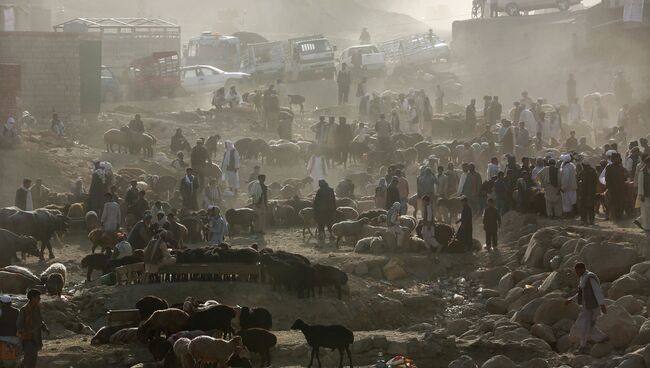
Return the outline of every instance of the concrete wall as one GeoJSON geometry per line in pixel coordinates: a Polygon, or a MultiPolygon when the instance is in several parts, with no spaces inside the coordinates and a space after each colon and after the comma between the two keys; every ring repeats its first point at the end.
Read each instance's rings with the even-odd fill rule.
{"type": "Polygon", "coordinates": [[[20,91],[20,78],[21,74],[20,69],[20,65],[16,64],[0,64],[0,90],[0,123],[4,123],[10,116],[18,117],[18,113],[16,104],[20,91]]]}
{"type": "Polygon", "coordinates": [[[29,110],[39,116],[47,116],[54,110],[64,115],[76,114],[80,113],[80,75],[79,44],[80,40],[86,39],[90,36],[68,33],[40,32],[0,32],[0,63],[8,63],[19,64],[21,68],[21,107],[29,110]]]}

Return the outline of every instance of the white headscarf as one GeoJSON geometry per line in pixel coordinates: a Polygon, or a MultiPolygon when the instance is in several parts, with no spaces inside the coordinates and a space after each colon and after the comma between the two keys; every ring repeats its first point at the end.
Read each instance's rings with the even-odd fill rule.
{"type": "Polygon", "coordinates": [[[566,163],[566,162],[570,162],[571,160],[572,159],[570,154],[569,153],[565,153],[561,155],[560,156],[560,160],[566,163]]]}

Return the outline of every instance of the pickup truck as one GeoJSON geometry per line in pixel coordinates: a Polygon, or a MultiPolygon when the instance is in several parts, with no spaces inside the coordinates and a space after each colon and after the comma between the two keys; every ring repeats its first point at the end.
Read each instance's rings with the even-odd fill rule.
{"type": "Polygon", "coordinates": [[[291,39],[288,40],[287,56],[285,64],[285,73],[289,81],[293,82],[300,81],[324,79],[334,79],[336,75],[336,68],[334,60],[334,49],[328,40],[321,35],[310,36],[291,39]]]}

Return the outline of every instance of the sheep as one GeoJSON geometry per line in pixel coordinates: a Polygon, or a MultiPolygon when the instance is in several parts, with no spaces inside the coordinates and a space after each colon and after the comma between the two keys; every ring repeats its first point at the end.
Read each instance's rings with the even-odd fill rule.
{"type": "Polygon", "coordinates": [[[238,347],[242,346],[242,338],[236,335],[232,340],[228,341],[221,339],[216,339],[209,336],[200,336],[191,341],[188,348],[190,354],[196,363],[204,367],[206,364],[215,363],[217,367],[225,367],[230,356],[235,352],[238,347]]]}
{"type": "Polygon", "coordinates": [[[110,339],[112,335],[119,331],[123,329],[128,328],[128,326],[104,326],[97,331],[90,341],[91,345],[95,345],[106,344],[110,343],[110,339]]]}
{"type": "Polygon", "coordinates": [[[110,258],[110,255],[101,253],[99,254],[92,254],[84,257],[81,261],[81,267],[87,269],[87,275],[86,280],[90,283],[93,270],[100,270],[104,271],[108,262],[110,258]]]}
{"type": "Polygon", "coordinates": [[[236,233],[236,226],[241,226],[250,228],[250,232],[253,233],[254,229],[253,224],[257,219],[257,215],[254,210],[249,208],[244,208],[234,209],[230,208],[225,213],[225,217],[230,227],[230,236],[236,233]]]}
{"type": "Polygon", "coordinates": [[[157,362],[162,360],[169,356],[171,351],[172,351],[173,345],[171,342],[164,338],[157,336],[148,343],[148,349],[154,360],[157,362]]]}
{"type": "Polygon", "coordinates": [[[350,207],[356,210],[358,207],[357,202],[350,198],[339,198],[337,199],[336,200],[336,206],[339,207],[350,207]]]}
{"type": "Polygon", "coordinates": [[[106,152],[114,152],[113,145],[116,144],[118,145],[118,153],[121,153],[122,147],[126,147],[125,143],[128,142],[128,138],[127,133],[122,131],[118,129],[110,129],[104,133],[103,137],[104,143],[106,146],[106,152]]]}
{"type": "Polygon", "coordinates": [[[259,328],[252,328],[239,331],[236,335],[241,337],[243,345],[252,353],[259,353],[261,358],[260,366],[263,367],[271,366],[271,358],[270,349],[274,347],[277,343],[277,337],[272,333],[265,329],[259,328]]]}
{"type": "Polygon", "coordinates": [[[356,209],[355,209],[351,207],[338,207],[336,210],[336,214],[335,221],[338,222],[357,219],[359,215],[356,209]]]}
{"type": "Polygon", "coordinates": [[[386,215],[387,211],[383,209],[371,209],[373,210],[362,211],[364,212],[360,213],[358,219],[365,218],[372,219],[377,217],[381,215],[386,215]]]}
{"type": "Polygon", "coordinates": [[[344,221],[336,223],[332,226],[332,232],[337,238],[336,246],[338,249],[340,240],[343,236],[353,238],[355,243],[358,239],[364,225],[370,221],[366,218],[362,218],[354,221],[344,221]]]}
{"type": "Polygon", "coordinates": [[[314,325],[310,326],[300,319],[296,319],[291,328],[293,330],[300,330],[306,338],[308,344],[312,349],[310,362],[308,367],[312,367],[314,355],[316,355],[318,366],[321,367],[319,352],[319,348],[321,347],[339,350],[340,356],[339,368],[343,368],[343,350],[345,350],[349,358],[350,366],[352,368],[353,366],[350,348],[354,341],[354,336],[352,331],[345,327],[340,325],[314,325]]]}
{"type": "Polygon", "coordinates": [[[41,273],[40,278],[41,282],[46,285],[47,290],[50,295],[56,295],[60,297],[67,278],[67,270],[65,266],[61,263],[54,263],[41,273]]]}
{"type": "MultiPolygon", "coordinates": [[[[375,208],[375,203],[374,199],[372,200],[361,200],[357,201],[357,210],[362,212],[371,210],[375,208]]],[[[374,190],[374,187],[370,190],[374,190]]]]}
{"type": "Polygon", "coordinates": [[[93,230],[99,227],[100,223],[99,222],[99,218],[96,212],[92,211],[88,211],[83,217],[85,222],[86,229],[89,233],[93,230]]]}
{"type": "Polygon", "coordinates": [[[91,241],[92,245],[91,253],[94,253],[96,248],[100,247],[98,248],[105,250],[112,250],[118,241],[117,234],[111,231],[105,231],[100,228],[98,228],[91,231],[88,235],[88,239],[91,241]]]}
{"type": "Polygon", "coordinates": [[[277,205],[274,210],[273,213],[276,224],[280,226],[290,226],[295,218],[295,211],[293,207],[288,205],[277,205]]]}
{"type": "Polygon", "coordinates": [[[302,236],[305,237],[305,231],[306,229],[309,233],[312,238],[314,235],[310,229],[316,225],[315,220],[313,207],[310,207],[302,209],[298,212],[298,216],[302,219],[303,223],[302,236]]]}
{"type": "Polygon", "coordinates": [[[348,281],[348,277],[346,273],[338,268],[330,266],[318,264],[316,264],[313,266],[316,271],[317,280],[317,284],[319,288],[319,295],[323,295],[323,286],[334,286],[337,292],[338,298],[342,300],[342,286],[346,285],[348,281]]]}
{"type": "Polygon", "coordinates": [[[289,199],[294,197],[295,196],[301,196],[301,192],[300,189],[292,185],[283,185],[278,192],[277,198],[284,199],[289,199]]]}
{"type": "Polygon", "coordinates": [[[238,321],[238,325],[240,329],[261,328],[268,330],[272,329],[272,315],[266,308],[258,307],[251,309],[245,306],[244,307],[236,308],[237,314],[236,320],[238,321]]]}
{"type": "Polygon", "coordinates": [[[191,355],[189,350],[189,346],[191,342],[191,340],[187,338],[183,337],[178,339],[173,345],[173,352],[177,359],[180,363],[181,368],[195,368],[194,360],[191,355]]]}
{"type": "Polygon", "coordinates": [[[167,336],[180,331],[187,330],[189,315],[180,309],[168,308],[170,309],[157,310],[143,323],[139,327],[137,335],[139,340],[145,342],[153,336],[158,336],[161,332],[166,334],[167,336]]]}
{"type": "Polygon", "coordinates": [[[414,217],[406,215],[403,215],[398,218],[400,226],[409,228],[409,232],[411,232],[416,228],[417,222],[417,221],[414,217]]]}
{"type": "Polygon", "coordinates": [[[85,207],[84,203],[74,203],[69,206],[68,211],[63,213],[67,213],[67,217],[73,219],[81,218],[85,216],[85,207]]]}
{"type": "Polygon", "coordinates": [[[232,321],[236,316],[236,312],[234,308],[226,305],[215,305],[202,309],[197,309],[189,316],[188,325],[189,330],[202,330],[206,331],[215,329],[223,332],[224,337],[232,336],[234,332],[232,326],[232,321]]]}
{"type": "Polygon", "coordinates": [[[313,291],[316,281],[316,271],[310,265],[292,260],[283,260],[272,255],[264,254],[262,258],[261,262],[264,267],[265,271],[269,277],[274,289],[279,285],[283,285],[290,289],[296,290],[299,298],[303,298],[306,290],[308,296],[313,295],[313,291]]]}
{"type": "Polygon", "coordinates": [[[145,296],[136,302],[135,307],[139,310],[141,321],[145,321],[155,312],[159,310],[163,310],[169,308],[167,301],[158,297],[149,295],[150,296],[145,296]]]}
{"type": "Polygon", "coordinates": [[[129,328],[124,328],[119,330],[110,336],[109,341],[110,344],[129,344],[137,342],[137,333],[138,327],[131,327],[129,328]]]}
{"type": "Polygon", "coordinates": [[[13,265],[2,267],[1,271],[3,271],[20,274],[33,280],[38,283],[42,282],[40,278],[35,275],[28,269],[27,268],[13,265]]]}

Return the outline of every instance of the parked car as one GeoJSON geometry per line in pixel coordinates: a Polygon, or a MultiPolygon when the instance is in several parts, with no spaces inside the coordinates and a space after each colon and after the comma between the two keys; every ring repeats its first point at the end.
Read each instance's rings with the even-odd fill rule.
{"type": "Polygon", "coordinates": [[[248,87],[252,86],[252,80],[250,74],[239,72],[226,72],[210,65],[195,65],[181,68],[181,84],[184,90],[189,93],[194,93],[213,92],[218,89],[224,87],[228,88],[233,85],[239,87],[248,87]]]}
{"type": "Polygon", "coordinates": [[[102,102],[107,102],[109,103],[121,100],[121,85],[119,79],[115,75],[111,69],[104,65],[101,65],[101,98],[102,102]]]}
{"type": "Polygon", "coordinates": [[[497,5],[499,11],[504,12],[511,16],[519,15],[523,11],[530,11],[556,8],[562,11],[565,11],[569,10],[571,6],[580,4],[582,0],[498,0],[497,5]]]}

